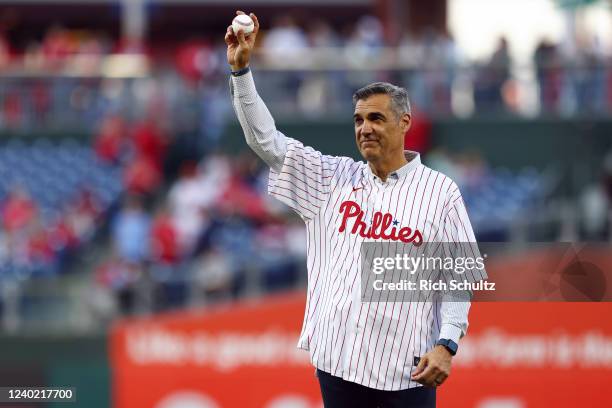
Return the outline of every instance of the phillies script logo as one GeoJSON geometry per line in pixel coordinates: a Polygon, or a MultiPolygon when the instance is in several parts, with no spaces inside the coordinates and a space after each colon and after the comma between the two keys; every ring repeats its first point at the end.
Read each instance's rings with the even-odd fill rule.
{"type": "Polygon", "coordinates": [[[387,232],[392,225],[399,222],[393,220],[393,216],[389,213],[384,214],[379,211],[374,213],[371,226],[368,226],[364,220],[364,211],[362,211],[358,203],[349,200],[342,203],[340,207],[340,213],[344,214],[339,232],[344,232],[348,220],[354,217],[355,221],[350,234],[358,234],[365,238],[379,239],[380,238],[395,241],[401,241],[407,243],[412,243],[416,246],[420,246],[423,241],[421,232],[417,229],[413,230],[408,227],[403,227],[398,230],[394,225],[387,234],[387,232]]]}

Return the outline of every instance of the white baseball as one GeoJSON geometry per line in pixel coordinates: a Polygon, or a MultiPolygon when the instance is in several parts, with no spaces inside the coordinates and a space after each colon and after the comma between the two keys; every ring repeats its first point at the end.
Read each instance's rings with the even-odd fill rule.
{"type": "Polygon", "coordinates": [[[254,31],[254,23],[252,19],[247,15],[238,15],[233,19],[232,24],[233,33],[237,34],[238,30],[242,29],[246,37],[247,36],[254,31]]]}

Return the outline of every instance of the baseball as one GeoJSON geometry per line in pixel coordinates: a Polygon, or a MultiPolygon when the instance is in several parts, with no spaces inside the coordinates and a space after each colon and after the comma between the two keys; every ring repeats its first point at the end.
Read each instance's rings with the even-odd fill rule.
{"type": "Polygon", "coordinates": [[[254,23],[252,19],[247,15],[238,15],[233,19],[232,24],[233,33],[237,34],[238,30],[242,29],[246,37],[247,36],[254,31],[254,23]]]}

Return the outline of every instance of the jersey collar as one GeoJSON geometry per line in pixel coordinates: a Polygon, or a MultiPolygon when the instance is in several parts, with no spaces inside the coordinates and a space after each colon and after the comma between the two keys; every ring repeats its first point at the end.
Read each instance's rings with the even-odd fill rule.
{"type": "MultiPolygon", "coordinates": [[[[407,163],[395,171],[389,174],[388,179],[392,179],[397,180],[402,178],[409,174],[418,167],[421,163],[420,154],[417,152],[409,150],[405,150],[404,154],[408,163],[407,163]]],[[[375,180],[379,178],[372,171],[369,165],[366,162],[366,169],[365,171],[368,176],[374,178],[375,180]]]]}

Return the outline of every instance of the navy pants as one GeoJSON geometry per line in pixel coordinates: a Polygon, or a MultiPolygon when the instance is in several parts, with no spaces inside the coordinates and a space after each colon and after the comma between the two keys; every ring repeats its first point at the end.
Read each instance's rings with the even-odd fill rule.
{"type": "Polygon", "coordinates": [[[435,388],[425,387],[418,387],[404,390],[394,391],[384,391],[371,388],[355,383],[348,381],[317,369],[317,374],[319,381],[325,408],[428,408],[435,408],[436,404],[436,392],[435,388]]]}

